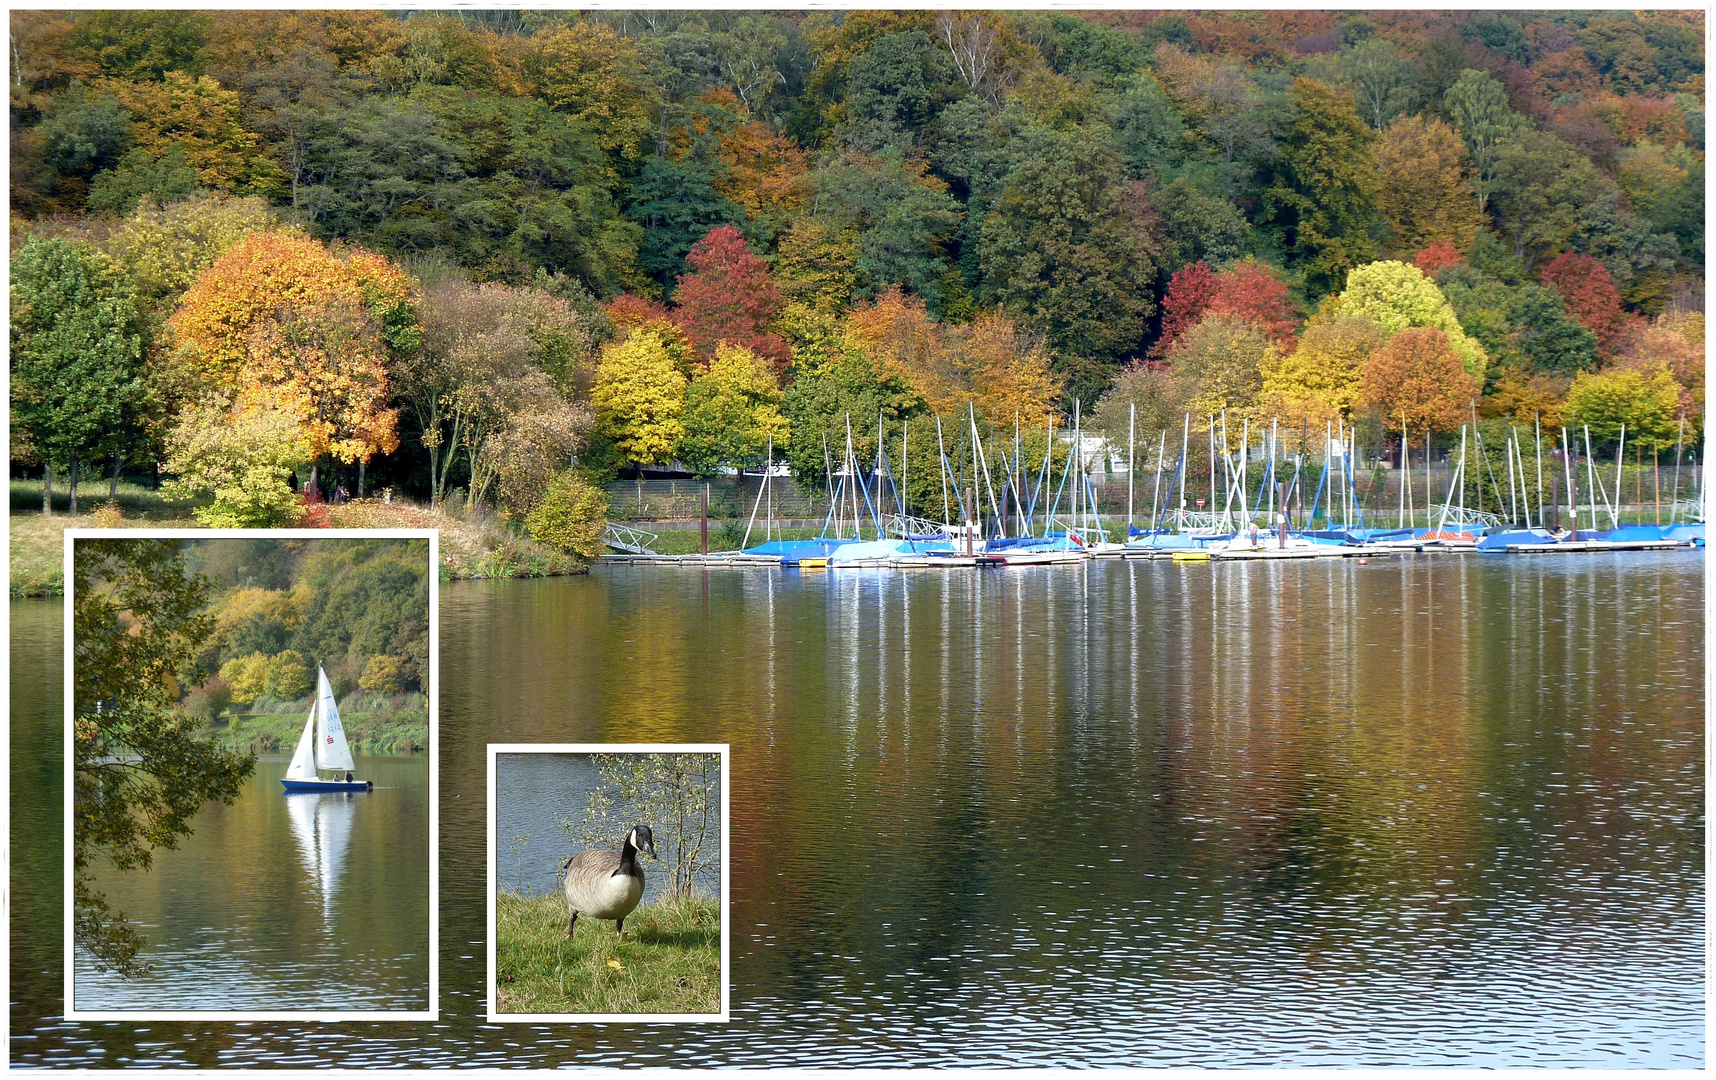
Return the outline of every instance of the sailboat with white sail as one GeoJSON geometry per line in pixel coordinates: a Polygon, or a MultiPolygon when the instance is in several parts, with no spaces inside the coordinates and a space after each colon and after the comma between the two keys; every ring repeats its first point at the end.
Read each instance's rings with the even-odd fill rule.
{"type": "Polygon", "coordinates": [[[323,669],[318,667],[317,693],[291,763],[282,782],[288,794],[299,792],[364,791],[373,788],[373,781],[353,779],[354,762],[345,736],[332,689],[323,669]],[[323,779],[319,771],[344,772],[343,779],[323,779]]]}

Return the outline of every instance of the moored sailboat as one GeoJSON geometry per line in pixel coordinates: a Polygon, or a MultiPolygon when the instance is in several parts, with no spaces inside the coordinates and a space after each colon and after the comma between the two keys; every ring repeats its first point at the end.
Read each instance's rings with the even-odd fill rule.
{"type": "Polygon", "coordinates": [[[330,685],[323,670],[318,666],[317,691],[302,734],[287,773],[282,780],[286,793],[326,791],[363,791],[373,788],[373,781],[352,779],[352,771],[355,767],[330,685]],[[319,776],[319,771],[344,771],[344,779],[327,780],[319,776]]]}

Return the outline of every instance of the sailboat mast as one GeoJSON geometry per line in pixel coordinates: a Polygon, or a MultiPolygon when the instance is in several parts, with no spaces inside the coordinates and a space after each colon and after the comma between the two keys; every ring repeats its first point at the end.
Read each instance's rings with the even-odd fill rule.
{"type": "Polygon", "coordinates": [[[1135,403],[1129,403],[1128,440],[1128,488],[1126,534],[1126,539],[1130,541],[1133,523],[1133,501],[1135,466],[1135,403]]]}

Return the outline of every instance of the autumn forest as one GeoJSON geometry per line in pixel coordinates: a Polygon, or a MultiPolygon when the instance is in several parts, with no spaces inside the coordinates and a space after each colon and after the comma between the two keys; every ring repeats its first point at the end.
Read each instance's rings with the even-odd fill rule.
{"type": "Polygon", "coordinates": [[[139,475],[190,501],[207,525],[290,525],[335,489],[437,502],[458,495],[553,543],[602,513],[600,487],[645,465],[705,476],[774,458],[817,489],[851,418],[860,453],[873,453],[878,419],[893,440],[957,415],[988,432],[1080,420],[1123,441],[1129,421],[1148,434],[1220,413],[1317,435],[1335,423],[1382,451],[1402,432],[1447,441],[1466,423],[1587,425],[1595,444],[1659,449],[1700,433],[1704,390],[1704,29],[1702,12],[850,11],[796,12],[14,11],[11,16],[11,458],[14,477],[55,478],[139,475]]]}

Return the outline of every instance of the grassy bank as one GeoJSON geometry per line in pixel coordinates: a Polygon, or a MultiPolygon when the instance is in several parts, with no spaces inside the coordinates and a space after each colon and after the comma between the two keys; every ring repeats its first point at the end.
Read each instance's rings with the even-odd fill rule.
{"type": "MultiPolygon", "coordinates": [[[[395,712],[349,713],[342,711],[340,718],[350,747],[357,754],[405,753],[425,750],[428,746],[428,717],[426,708],[395,712]]],[[[204,735],[242,750],[253,750],[260,753],[291,753],[301,735],[309,709],[307,701],[297,712],[228,714],[210,723],[203,730],[204,735]]]]}
{"type": "Polygon", "coordinates": [[[580,918],[574,938],[566,941],[567,908],[562,896],[525,897],[501,891],[496,902],[496,935],[497,1011],[510,1013],[607,1014],[654,1013],[717,1013],[720,1008],[720,917],[716,900],[654,901],[627,917],[624,938],[616,937],[613,923],[580,918]]]}
{"type": "MultiPolygon", "coordinates": [[[[587,564],[577,557],[542,546],[518,534],[487,510],[458,507],[427,507],[399,499],[389,503],[372,498],[326,507],[322,524],[331,528],[419,528],[440,530],[441,573],[445,579],[485,579],[552,576],[586,572],[587,564]]],[[[170,501],[142,486],[122,483],[113,507],[106,506],[107,483],[80,485],[80,514],[69,515],[66,499],[56,494],[56,512],[52,517],[41,515],[41,482],[11,481],[10,596],[63,596],[63,530],[70,528],[157,527],[202,528],[191,512],[194,503],[170,501]]]]}

